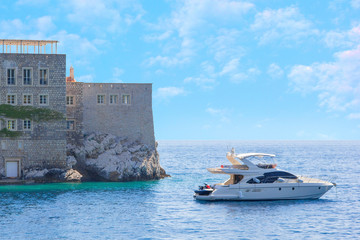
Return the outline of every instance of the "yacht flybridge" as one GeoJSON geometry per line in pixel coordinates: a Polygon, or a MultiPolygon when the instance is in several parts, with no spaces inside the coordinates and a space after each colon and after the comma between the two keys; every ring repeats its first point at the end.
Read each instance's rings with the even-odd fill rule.
{"type": "Polygon", "coordinates": [[[235,154],[234,149],[229,153],[227,153],[227,159],[233,164],[216,168],[208,168],[207,170],[214,174],[226,174],[231,175],[229,179],[223,183],[215,184],[211,186],[206,184],[195,191],[194,197],[198,200],[274,200],[297,199],[318,199],[336,184],[330,182],[312,178],[297,176],[285,171],[276,168],[276,164],[263,163],[255,164],[249,159],[268,157],[272,158],[276,155],[261,153],[255,153],[235,154]]]}

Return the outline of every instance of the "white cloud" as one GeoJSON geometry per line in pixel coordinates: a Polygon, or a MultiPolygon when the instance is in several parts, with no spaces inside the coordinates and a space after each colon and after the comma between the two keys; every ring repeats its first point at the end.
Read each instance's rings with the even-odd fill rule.
{"type": "Polygon", "coordinates": [[[168,98],[177,96],[182,95],[186,95],[186,93],[184,89],[183,88],[175,87],[164,87],[162,88],[158,88],[155,94],[156,99],[157,98],[161,98],[166,99],[168,98]]]}
{"type": "Polygon", "coordinates": [[[359,79],[360,73],[360,44],[354,49],[338,52],[334,54],[335,61],[326,63],[314,63],[308,66],[302,65],[293,66],[288,76],[290,83],[294,90],[304,93],[304,94],[313,92],[318,93],[319,105],[326,108],[331,111],[344,111],[357,109],[360,105],[360,83],[359,79]]]}
{"type": "Polygon", "coordinates": [[[360,8],[360,0],[351,0],[351,6],[356,9],[360,8]]]}
{"type": "Polygon", "coordinates": [[[170,24],[172,24],[175,29],[178,29],[178,33],[180,37],[184,37],[189,36],[196,33],[195,29],[197,29],[207,23],[209,19],[213,20],[222,21],[231,21],[236,20],[242,15],[246,13],[255,6],[251,3],[247,2],[241,2],[230,0],[209,0],[195,1],[187,0],[179,9],[173,12],[170,24]]]}
{"type": "Polygon", "coordinates": [[[184,82],[187,83],[195,83],[196,85],[201,87],[201,88],[206,90],[213,89],[213,88],[216,84],[216,80],[212,78],[208,78],[204,76],[199,76],[201,77],[188,77],[184,79],[184,82]]]}
{"type": "Polygon", "coordinates": [[[37,19],[36,18],[36,22],[37,30],[40,32],[45,33],[56,28],[54,24],[51,16],[44,16],[37,19]]]}
{"type": "Polygon", "coordinates": [[[261,74],[261,71],[254,67],[246,69],[243,69],[240,65],[240,60],[237,58],[228,61],[222,66],[220,71],[216,71],[213,65],[207,61],[201,63],[201,69],[202,73],[198,76],[194,77],[188,77],[184,79],[184,83],[194,83],[198,86],[205,90],[210,90],[214,88],[218,83],[218,79],[224,79],[229,80],[234,83],[239,83],[246,80],[250,80],[261,74]]]}
{"type": "Polygon", "coordinates": [[[140,5],[134,2],[128,1],[121,1],[121,2],[113,0],[104,1],[100,0],[74,0],[70,1],[66,1],[62,2],[63,6],[70,11],[67,16],[66,16],[69,22],[77,24],[81,27],[82,31],[86,31],[93,32],[99,36],[104,37],[107,33],[111,33],[111,34],[123,32],[127,26],[133,24],[141,19],[144,13],[144,11],[140,5]]]}
{"type": "Polygon", "coordinates": [[[352,113],[348,115],[348,118],[351,119],[360,119],[360,113],[352,113]]]}
{"type": "Polygon", "coordinates": [[[210,108],[210,107],[206,109],[206,112],[211,114],[212,115],[224,114],[226,111],[227,110],[220,109],[210,108]]]}
{"type": "Polygon", "coordinates": [[[78,82],[82,82],[89,83],[94,82],[94,76],[90,74],[89,75],[85,75],[77,77],[76,79],[78,82]]]}
{"type": "Polygon", "coordinates": [[[245,53],[245,49],[239,44],[239,40],[242,36],[241,32],[235,29],[221,29],[217,31],[216,36],[211,37],[205,42],[208,47],[210,52],[214,55],[214,59],[218,62],[222,62],[230,59],[241,58],[245,53]]]}
{"type": "Polygon", "coordinates": [[[230,112],[228,109],[224,109],[214,108],[208,107],[205,111],[211,115],[218,119],[218,121],[222,122],[223,123],[229,123],[230,121],[230,116],[229,118],[230,112]]]}
{"type": "Polygon", "coordinates": [[[246,80],[251,80],[255,78],[257,76],[261,74],[261,72],[259,69],[252,67],[254,68],[250,68],[244,71],[242,71],[239,69],[237,69],[229,73],[228,76],[230,77],[230,81],[234,83],[240,83],[246,80]]]}
{"type": "Polygon", "coordinates": [[[36,6],[40,7],[49,2],[49,0],[20,0],[16,2],[16,5],[31,5],[32,7],[36,6]]]}
{"type": "Polygon", "coordinates": [[[162,32],[158,34],[151,34],[145,37],[145,39],[153,41],[158,40],[162,42],[162,46],[164,53],[155,57],[152,57],[147,61],[150,66],[157,63],[167,67],[187,63],[196,54],[197,50],[203,46],[203,41],[207,41],[198,37],[202,35],[198,33],[209,28],[213,28],[217,29],[221,23],[228,22],[232,22],[233,23],[239,21],[239,17],[247,12],[255,6],[251,3],[247,2],[241,2],[230,0],[209,0],[195,1],[187,0],[182,2],[178,2],[178,8],[173,12],[169,18],[161,19],[158,24],[151,26],[157,31],[162,32]],[[167,40],[170,42],[176,42],[177,46],[169,53],[165,51],[168,44],[164,44],[162,40],[167,40]],[[195,39],[199,39],[198,43],[195,39]]]}
{"type": "Polygon", "coordinates": [[[194,83],[198,86],[204,90],[210,90],[214,88],[217,84],[217,83],[216,79],[218,75],[215,71],[215,69],[213,65],[207,61],[201,63],[200,68],[201,72],[200,76],[194,77],[188,77],[184,79],[184,83],[194,83]]]}
{"type": "Polygon", "coordinates": [[[121,81],[120,77],[124,72],[124,70],[120,68],[116,67],[113,68],[112,78],[112,82],[122,82],[122,79],[121,81]]]}
{"type": "Polygon", "coordinates": [[[150,57],[146,62],[146,63],[148,66],[152,66],[158,64],[168,67],[177,65],[188,61],[188,59],[186,58],[170,57],[166,57],[158,55],[159,56],[154,57],[150,57]]]}
{"type": "Polygon", "coordinates": [[[262,12],[256,14],[254,23],[250,26],[252,30],[258,33],[258,39],[260,44],[264,44],[276,41],[277,42],[289,44],[294,41],[297,42],[304,38],[308,38],[310,36],[319,34],[318,30],[314,28],[312,22],[308,20],[300,13],[298,8],[294,7],[289,7],[275,10],[265,10],[262,12]]]}
{"type": "Polygon", "coordinates": [[[23,36],[24,33],[23,33],[27,28],[27,26],[19,19],[15,19],[11,20],[4,20],[0,21],[0,36],[2,36],[2,38],[16,38],[19,36],[23,36]]]}
{"type": "Polygon", "coordinates": [[[255,76],[259,75],[262,72],[256,68],[250,68],[244,71],[241,67],[240,69],[240,63],[239,59],[233,59],[226,63],[219,74],[219,76],[224,76],[229,77],[231,81],[235,83],[239,83],[245,80],[250,79],[255,76]]]}
{"type": "Polygon", "coordinates": [[[357,46],[360,42],[360,24],[347,31],[329,31],[325,36],[324,40],[327,46],[330,47],[347,47],[345,48],[357,46]]]}
{"type": "Polygon", "coordinates": [[[88,54],[95,54],[100,53],[96,45],[102,42],[98,39],[93,40],[95,41],[91,41],[76,34],[69,33],[64,30],[56,31],[55,33],[56,27],[53,21],[53,17],[49,16],[43,16],[35,19],[29,18],[25,23],[19,19],[8,20],[4,20],[0,21],[0,37],[6,38],[23,39],[45,39],[58,40],[58,53],[62,53],[64,49],[74,55],[79,56],[88,56],[88,54]]]}
{"type": "Polygon", "coordinates": [[[267,73],[271,78],[276,79],[281,78],[283,76],[284,72],[281,67],[274,63],[273,63],[271,64],[270,64],[268,68],[267,73]]]}
{"type": "Polygon", "coordinates": [[[220,73],[220,75],[223,75],[231,73],[238,70],[239,66],[239,59],[233,59],[231,60],[227,63],[225,65],[220,73]]]}
{"type": "Polygon", "coordinates": [[[51,36],[50,37],[51,39],[55,39],[59,40],[58,48],[59,48],[58,52],[61,52],[62,49],[66,49],[66,51],[71,53],[73,55],[78,56],[82,56],[87,57],[91,54],[99,54],[101,50],[99,50],[94,42],[82,37],[79,35],[71,33],[66,32],[65,30],[62,30],[51,36]]]}
{"type": "Polygon", "coordinates": [[[113,69],[113,76],[116,77],[120,77],[124,72],[124,70],[120,68],[116,67],[113,69]]]}
{"type": "Polygon", "coordinates": [[[173,32],[172,30],[168,30],[163,33],[159,34],[154,34],[148,35],[144,37],[145,40],[150,42],[153,41],[162,41],[167,39],[171,36],[173,32]]]}

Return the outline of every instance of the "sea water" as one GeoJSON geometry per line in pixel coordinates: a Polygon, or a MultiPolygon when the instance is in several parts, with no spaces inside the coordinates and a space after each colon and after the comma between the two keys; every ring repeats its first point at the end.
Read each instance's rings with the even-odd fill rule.
{"type": "Polygon", "coordinates": [[[360,237],[360,141],[230,141],[160,141],[158,148],[161,164],[172,177],[157,181],[118,183],[72,183],[14,186],[0,186],[0,239],[192,239],[196,238],[219,239],[351,239],[360,237]],[[193,190],[205,182],[210,184],[226,181],[226,175],[208,173],[206,168],[229,164],[225,156],[234,147],[237,153],[252,152],[260,152],[276,154],[278,167],[296,174],[314,176],[324,179],[331,179],[337,183],[337,188],[332,189],[318,200],[255,201],[243,202],[201,202],[193,199],[193,190]]]}

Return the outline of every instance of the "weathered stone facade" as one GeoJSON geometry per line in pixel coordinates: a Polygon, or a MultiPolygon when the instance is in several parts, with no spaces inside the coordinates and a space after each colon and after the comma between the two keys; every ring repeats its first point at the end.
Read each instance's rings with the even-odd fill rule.
{"type": "Polygon", "coordinates": [[[127,138],[129,142],[137,142],[148,145],[151,149],[155,149],[155,142],[153,121],[152,108],[152,84],[107,83],[95,83],[67,82],[66,89],[67,93],[67,121],[74,121],[73,129],[68,130],[67,137],[67,142],[78,146],[83,145],[83,136],[93,133],[110,133],[114,135],[127,138]],[[125,102],[124,95],[126,95],[129,102],[125,102]],[[72,99],[70,103],[70,96],[72,99]]]}
{"type": "MultiPolygon", "coordinates": [[[[25,104],[36,107],[48,108],[64,114],[66,113],[66,108],[64,102],[66,91],[65,79],[66,65],[66,56],[63,54],[42,54],[0,53],[0,104],[9,104],[9,95],[11,105],[24,105],[24,95],[30,96],[31,101],[25,104]],[[13,69],[15,74],[14,81],[9,83],[8,74],[8,69],[13,69]],[[30,77],[25,85],[24,73],[24,69],[29,69],[30,77]],[[46,72],[45,83],[40,84],[40,71],[46,72]],[[47,98],[42,100],[39,98],[47,98]]],[[[61,120],[42,122],[37,122],[31,121],[31,125],[30,129],[24,129],[24,121],[20,119],[14,119],[16,126],[14,130],[20,131],[22,135],[14,139],[4,137],[0,138],[1,143],[0,150],[0,175],[6,176],[7,161],[18,162],[18,177],[21,177],[24,170],[29,168],[48,167],[65,168],[66,164],[66,120],[61,120]]],[[[0,129],[6,128],[7,121],[1,123],[0,129]]]]}
{"type": "Polygon", "coordinates": [[[110,133],[114,135],[128,138],[128,142],[137,142],[148,145],[151,149],[155,149],[155,144],[153,120],[152,109],[152,84],[106,83],[83,83],[83,103],[84,107],[83,114],[84,133],[88,134],[93,132],[98,133],[110,133]],[[99,103],[99,96],[103,96],[104,100],[103,103],[99,103]],[[111,103],[111,98],[113,98],[111,103]]]}

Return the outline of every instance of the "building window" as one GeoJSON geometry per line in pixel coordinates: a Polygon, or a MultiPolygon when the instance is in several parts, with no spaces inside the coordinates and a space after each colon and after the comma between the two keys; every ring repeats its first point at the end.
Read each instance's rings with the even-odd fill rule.
{"type": "Polygon", "coordinates": [[[16,85],[15,74],[15,69],[7,69],[7,85],[16,85]]]}
{"type": "Polygon", "coordinates": [[[30,94],[24,94],[23,97],[23,105],[32,105],[32,95],[30,94]]]}
{"type": "Polygon", "coordinates": [[[75,121],[73,120],[67,120],[67,130],[75,130],[75,121]]]}
{"type": "Polygon", "coordinates": [[[18,150],[23,150],[24,148],[24,144],[23,140],[19,140],[18,143],[18,150]]]}
{"type": "Polygon", "coordinates": [[[42,105],[48,105],[48,95],[39,95],[39,104],[42,105]]]}
{"type": "Polygon", "coordinates": [[[117,104],[118,100],[118,95],[110,95],[109,104],[117,104]]]}
{"type": "Polygon", "coordinates": [[[7,104],[14,105],[16,105],[16,95],[14,94],[8,94],[7,97],[7,104]]]}
{"type": "Polygon", "coordinates": [[[40,85],[48,85],[48,69],[40,69],[39,76],[40,74],[40,85]]]}
{"type": "Polygon", "coordinates": [[[131,103],[130,100],[130,95],[122,95],[122,104],[130,104],[131,103]]]}
{"type": "Polygon", "coordinates": [[[32,85],[32,69],[26,68],[24,69],[23,70],[23,85],[32,85]]]}
{"type": "Polygon", "coordinates": [[[74,96],[66,96],[66,105],[74,105],[74,96]]]}
{"type": "Polygon", "coordinates": [[[97,104],[105,104],[105,95],[97,95],[97,104]]]}
{"type": "Polygon", "coordinates": [[[31,120],[24,120],[23,123],[23,130],[27,131],[31,131],[32,129],[32,124],[31,120]]]}
{"type": "Polygon", "coordinates": [[[1,148],[2,150],[6,150],[7,146],[6,142],[7,141],[3,140],[1,142],[1,148]]]}
{"type": "Polygon", "coordinates": [[[16,120],[7,120],[7,129],[11,131],[16,131],[16,120]]]}

